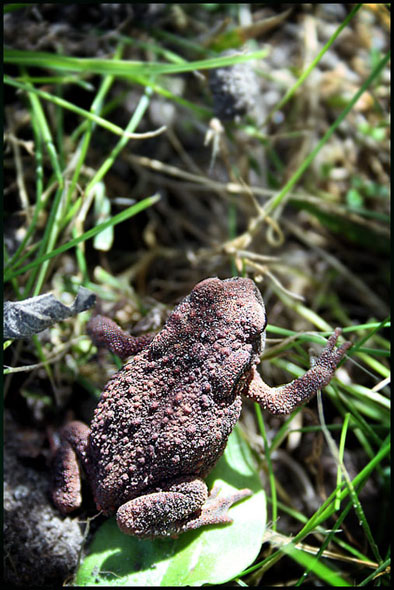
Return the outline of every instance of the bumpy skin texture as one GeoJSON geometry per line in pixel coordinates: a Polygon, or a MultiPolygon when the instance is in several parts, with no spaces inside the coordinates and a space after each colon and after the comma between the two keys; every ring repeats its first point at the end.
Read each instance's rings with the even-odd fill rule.
{"type": "MultiPolygon", "coordinates": [[[[224,500],[209,494],[203,478],[208,474],[224,451],[228,438],[240,415],[242,402],[241,394],[249,396],[273,413],[288,413],[315,394],[318,389],[328,383],[350,343],[334,348],[340,329],[331,336],[321,356],[304,376],[287,385],[274,389],[264,383],[255,368],[259,362],[265,336],[266,318],[262,296],[252,280],[239,278],[221,280],[214,278],[201,281],[176,308],[161,331],[152,340],[150,336],[142,342],[145,347],[130,360],[107,383],[94,414],[90,430],[80,422],[73,422],[65,427],[61,433],[62,443],[55,458],[53,497],[55,503],[65,514],[81,504],[77,458],[82,464],[90,482],[98,509],[109,515],[116,512],[119,527],[124,532],[142,537],[175,536],[182,532],[205,525],[231,522],[226,510],[235,502],[250,494],[250,490],[243,490],[224,500]]],[[[138,350],[140,343],[119,329],[112,321],[96,315],[89,324],[89,331],[95,341],[117,350],[138,350]],[[104,333],[111,335],[107,342],[104,333]]]]}

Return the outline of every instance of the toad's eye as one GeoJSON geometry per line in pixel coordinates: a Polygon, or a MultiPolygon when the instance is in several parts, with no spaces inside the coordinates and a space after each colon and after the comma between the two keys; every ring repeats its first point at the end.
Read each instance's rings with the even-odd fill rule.
{"type": "Polygon", "coordinates": [[[232,389],[231,395],[230,397],[232,398],[237,395],[241,395],[241,394],[248,382],[250,378],[250,362],[247,366],[243,367],[235,377],[232,389]]]}
{"type": "Polygon", "coordinates": [[[267,324],[267,320],[265,314],[251,320],[249,317],[247,323],[245,323],[245,331],[244,329],[245,342],[249,343],[254,345],[256,341],[260,341],[264,336],[267,324]]]}
{"type": "Polygon", "coordinates": [[[255,337],[252,342],[252,347],[254,355],[255,354],[260,355],[263,349],[264,349],[265,339],[265,331],[263,331],[263,332],[255,336],[255,337]]]}

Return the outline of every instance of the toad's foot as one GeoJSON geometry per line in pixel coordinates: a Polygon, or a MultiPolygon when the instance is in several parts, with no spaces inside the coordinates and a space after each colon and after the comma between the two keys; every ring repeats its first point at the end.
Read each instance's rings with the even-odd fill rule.
{"type": "Polygon", "coordinates": [[[249,385],[242,393],[255,401],[270,412],[274,414],[289,414],[297,407],[315,395],[319,389],[328,384],[332,378],[338,365],[351,345],[351,342],[346,342],[336,349],[335,345],[341,332],[341,328],[336,328],[334,332],[328,340],[326,346],[319,357],[315,360],[313,365],[302,377],[298,378],[287,384],[276,388],[272,388],[265,384],[258,373],[254,368],[252,380],[249,385]]]}
{"type": "Polygon", "coordinates": [[[138,497],[122,505],[117,512],[117,520],[119,528],[125,533],[143,538],[168,537],[176,537],[183,532],[211,524],[224,524],[231,523],[232,519],[227,514],[228,508],[234,503],[251,494],[251,490],[240,490],[228,498],[223,499],[217,498],[215,493],[208,498],[207,486],[202,479],[190,477],[171,485],[165,490],[138,497]]]}
{"type": "Polygon", "coordinates": [[[190,520],[182,525],[179,532],[183,532],[201,527],[201,526],[219,524],[229,524],[233,522],[233,519],[228,515],[228,511],[231,506],[243,499],[252,495],[252,491],[246,488],[238,491],[226,497],[222,498],[218,497],[219,488],[215,486],[212,490],[207,500],[203,506],[199,516],[190,520]]]}

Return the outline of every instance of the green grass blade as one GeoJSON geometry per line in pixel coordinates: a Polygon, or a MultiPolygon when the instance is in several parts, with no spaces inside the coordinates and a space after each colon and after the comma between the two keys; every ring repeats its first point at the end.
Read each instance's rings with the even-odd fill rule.
{"type": "Polygon", "coordinates": [[[318,153],[349,113],[362,95],[379,75],[390,59],[391,52],[388,52],[380,61],[350,101],[314,148],[305,159],[280,192],[274,197],[268,201],[264,208],[265,213],[268,214],[278,207],[288,193],[294,186],[312,162],[318,153]]]}
{"type": "Polygon", "coordinates": [[[135,75],[150,76],[155,76],[167,74],[177,74],[199,70],[210,69],[249,61],[249,60],[265,58],[268,52],[266,49],[241,55],[216,57],[192,62],[184,62],[175,64],[121,60],[110,60],[98,58],[80,58],[41,52],[29,52],[5,48],[4,53],[4,62],[19,65],[41,67],[45,69],[63,70],[77,72],[87,72],[101,74],[107,74],[125,77],[131,77],[135,75]]]}
{"type": "Polygon", "coordinates": [[[74,247],[81,242],[93,237],[105,229],[124,221],[156,203],[160,198],[159,194],[146,198],[115,216],[99,225],[89,230],[77,238],[70,241],[49,253],[38,258],[24,267],[5,275],[5,281],[8,281],[21,274],[38,266],[44,262],[49,260],[62,253],[74,247]]]}
{"type": "Polygon", "coordinates": [[[316,57],[301,75],[296,82],[274,108],[268,116],[264,123],[264,127],[275,113],[283,107],[290,99],[307,78],[319,62],[328,49],[329,49],[342,31],[348,24],[362,6],[362,4],[357,4],[346,17],[344,20],[321,50],[316,57]]]}
{"type": "Polygon", "coordinates": [[[35,94],[40,97],[53,103],[58,106],[65,108],[84,118],[92,121],[105,128],[116,135],[124,136],[130,139],[138,139],[141,135],[128,133],[116,125],[98,116],[93,113],[79,107],[70,102],[53,95],[45,91],[40,90],[26,84],[17,81],[9,76],[5,75],[4,80],[5,83],[24,91],[35,94]]]}
{"type": "Polygon", "coordinates": [[[293,543],[290,543],[281,547],[281,551],[287,554],[299,564],[311,571],[318,577],[326,583],[332,586],[352,586],[344,578],[313,556],[295,547],[293,543]]]}

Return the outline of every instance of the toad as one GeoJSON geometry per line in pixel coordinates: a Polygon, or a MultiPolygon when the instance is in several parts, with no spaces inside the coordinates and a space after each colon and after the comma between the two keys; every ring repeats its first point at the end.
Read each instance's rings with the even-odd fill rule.
{"type": "Polygon", "coordinates": [[[60,434],[61,442],[54,459],[53,501],[62,513],[69,513],[81,505],[79,462],[83,467],[93,492],[97,508],[107,515],[116,514],[118,526],[126,534],[142,537],[173,536],[209,524],[223,524],[233,522],[228,514],[228,507],[252,493],[247,489],[240,490],[228,498],[220,498],[215,491],[209,495],[204,479],[223,453],[229,436],[240,416],[243,396],[250,398],[273,414],[288,414],[315,394],[317,390],[328,384],[350,344],[346,342],[339,347],[335,346],[341,331],[338,327],[330,337],[320,356],[305,374],[285,385],[274,387],[266,385],[257,370],[265,340],[266,314],[261,294],[252,280],[245,278],[218,279],[210,278],[197,284],[173,311],[159,334],[134,338],[123,331],[110,319],[97,315],[89,321],[88,331],[96,345],[104,345],[123,358],[134,355],[109,381],[104,389],[89,428],[81,422],[74,421],[65,426],[60,434]]]}

